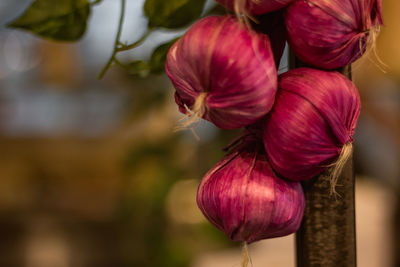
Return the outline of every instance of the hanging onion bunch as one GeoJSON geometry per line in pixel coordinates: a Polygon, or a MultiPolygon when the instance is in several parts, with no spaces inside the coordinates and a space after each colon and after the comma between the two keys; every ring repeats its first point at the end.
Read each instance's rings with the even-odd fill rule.
{"type": "Polygon", "coordinates": [[[345,66],[353,62],[366,52],[367,47],[373,47],[379,27],[383,23],[381,7],[383,0],[299,0],[289,6],[286,12],[285,21],[288,33],[289,43],[291,47],[295,52],[299,59],[311,65],[326,69],[333,69],[345,66]]]}
{"type": "Polygon", "coordinates": [[[233,240],[250,243],[263,239],[284,236],[295,232],[299,227],[304,213],[305,201],[300,181],[311,179],[329,168],[333,193],[342,168],[351,156],[353,137],[360,110],[360,97],[353,83],[340,73],[306,68],[295,69],[280,75],[278,84],[277,69],[287,38],[300,59],[315,66],[330,69],[339,68],[352,62],[364,53],[368,44],[373,42],[375,30],[382,23],[381,10],[381,0],[296,0],[287,9],[265,14],[288,5],[292,1],[280,0],[251,1],[241,0],[216,0],[239,14],[258,16],[251,24],[241,16],[213,16],[202,19],[193,25],[184,36],[171,47],[167,56],[166,71],[175,88],[175,100],[181,112],[188,115],[188,122],[185,127],[201,118],[205,119],[224,129],[246,128],[245,133],[233,143],[234,148],[204,176],[199,186],[197,194],[197,204],[208,220],[233,240]],[[272,46],[268,34],[273,40],[272,46]]]}
{"type": "Polygon", "coordinates": [[[360,100],[358,91],[354,84],[343,75],[337,72],[330,72],[308,68],[299,68],[288,71],[279,77],[279,88],[276,102],[266,122],[263,136],[264,144],[273,169],[286,178],[296,181],[307,180],[319,174],[330,166],[333,190],[337,179],[345,163],[351,154],[353,137],[360,110],[360,100]]]}
{"type": "Polygon", "coordinates": [[[262,148],[262,142],[253,140],[245,142],[226,156],[211,169],[202,180],[197,193],[197,202],[199,207],[208,220],[234,241],[243,241],[250,243],[263,239],[284,236],[295,232],[299,227],[303,216],[305,205],[304,195],[300,183],[284,181],[277,177],[271,168],[266,155],[262,148]]]}
{"type": "Polygon", "coordinates": [[[269,38],[264,34],[258,34],[236,20],[235,16],[208,16],[192,26],[187,33],[172,46],[168,54],[166,64],[166,72],[176,89],[175,100],[181,112],[191,116],[189,124],[199,118],[203,118],[212,122],[220,128],[229,129],[239,128],[250,124],[261,118],[271,109],[274,102],[277,88],[277,77],[273,54],[271,50],[269,38]]]}

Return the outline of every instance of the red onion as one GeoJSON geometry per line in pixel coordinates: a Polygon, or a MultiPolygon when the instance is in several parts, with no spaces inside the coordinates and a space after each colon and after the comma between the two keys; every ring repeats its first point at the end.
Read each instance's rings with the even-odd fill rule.
{"type": "Polygon", "coordinates": [[[381,10],[382,0],[298,0],[288,7],[285,18],[289,41],[290,46],[301,60],[311,65],[327,69],[335,69],[350,64],[360,57],[366,50],[367,46],[375,42],[376,34],[379,24],[383,24],[381,10]]]}
{"type": "Polygon", "coordinates": [[[340,73],[324,71],[308,68],[298,68],[287,72],[279,76],[279,88],[275,105],[266,121],[263,137],[264,143],[269,159],[274,170],[286,178],[296,181],[309,179],[319,174],[331,165],[332,167],[331,179],[333,190],[340,171],[347,159],[351,155],[353,136],[360,110],[360,100],[358,90],[352,82],[340,73]]]}
{"type": "Polygon", "coordinates": [[[247,12],[251,15],[260,15],[274,11],[282,8],[286,6],[295,0],[218,0],[216,1],[227,7],[233,11],[237,13],[243,13],[243,10],[247,12]]]}
{"type": "Polygon", "coordinates": [[[265,153],[260,148],[263,144],[247,142],[226,156],[211,169],[204,177],[198,189],[197,200],[198,206],[209,221],[234,241],[244,241],[249,243],[264,239],[288,235],[296,231],[300,226],[305,206],[304,194],[300,183],[284,181],[277,177],[271,168],[265,153]]]}
{"type": "Polygon", "coordinates": [[[192,112],[193,117],[201,117],[212,122],[220,128],[229,129],[239,128],[250,124],[262,117],[272,108],[277,88],[277,74],[268,36],[263,34],[258,34],[240,23],[232,16],[211,16],[203,19],[194,24],[185,35],[172,46],[167,56],[166,71],[176,90],[175,99],[180,111],[186,115],[188,107],[192,112]]]}

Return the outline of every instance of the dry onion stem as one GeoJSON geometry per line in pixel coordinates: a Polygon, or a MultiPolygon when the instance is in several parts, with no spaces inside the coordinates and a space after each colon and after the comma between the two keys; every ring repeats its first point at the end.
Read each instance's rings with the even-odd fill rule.
{"type": "Polygon", "coordinates": [[[338,158],[333,164],[329,165],[332,168],[329,170],[330,186],[330,194],[333,195],[339,195],[336,191],[336,186],[338,182],[339,177],[342,172],[345,165],[351,156],[352,155],[353,147],[352,143],[349,142],[344,145],[338,158]]]}

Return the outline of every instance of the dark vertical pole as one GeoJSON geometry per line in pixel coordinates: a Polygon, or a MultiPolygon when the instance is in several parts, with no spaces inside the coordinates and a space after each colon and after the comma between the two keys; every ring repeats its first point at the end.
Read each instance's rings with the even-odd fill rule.
{"type": "MultiPolygon", "coordinates": [[[[351,158],[347,163],[338,181],[338,185],[336,189],[340,197],[335,197],[330,195],[330,185],[329,178],[323,175],[302,183],[306,198],[306,206],[304,218],[301,226],[296,235],[296,249],[297,267],[309,267],[313,266],[330,267],[356,267],[356,261],[355,218],[355,178],[353,166],[353,159],[351,158]]],[[[290,57],[290,68],[305,66],[292,55],[290,57]]],[[[351,70],[349,66],[338,71],[348,76],[351,80],[351,70]]]]}

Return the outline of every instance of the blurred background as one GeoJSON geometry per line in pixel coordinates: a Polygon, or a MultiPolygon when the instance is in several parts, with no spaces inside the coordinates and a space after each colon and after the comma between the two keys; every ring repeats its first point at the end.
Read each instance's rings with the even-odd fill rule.
{"type": "MultiPolygon", "coordinates": [[[[221,148],[237,135],[238,131],[222,131],[203,121],[196,129],[199,140],[189,131],[174,133],[173,128],[181,118],[173,99],[173,88],[164,74],[140,78],[117,66],[112,68],[101,81],[96,78],[112,52],[119,17],[120,0],[105,0],[93,8],[87,31],[83,39],[76,43],[63,43],[47,41],[25,32],[6,28],[5,24],[16,18],[31,4],[31,0],[0,0],[0,267],[128,267],[132,266],[153,267],[225,267],[240,266],[240,246],[231,242],[203,218],[195,203],[196,189],[201,178],[223,155],[221,148]]],[[[357,130],[355,158],[357,177],[357,225],[358,265],[364,267],[387,267],[400,266],[400,51],[400,39],[400,2],[396,0],[383,0],[385,26],[381,31],[377,44],[379,56],[389,67],[387,72],[383,73],[372,56],[364,58],[353,65],[354,79],[360,90],[363,107],[357,130]]],[[[250,245],[250,254],[254,266],[294,266],[294,245],[293,236],[263,241],[250,245]]],[[[129,0],[127,4],[127,12],[121,39],[129,43],[138,39],[145,31],[147,23],[142,11],[143,0],[129,0]]],[[[127,60],[148,59],[155,46],[181,35],[183,31],[158,30],[152,33],[142,46],[134,50],[122,53],[120,58],[127,60]]]]}

